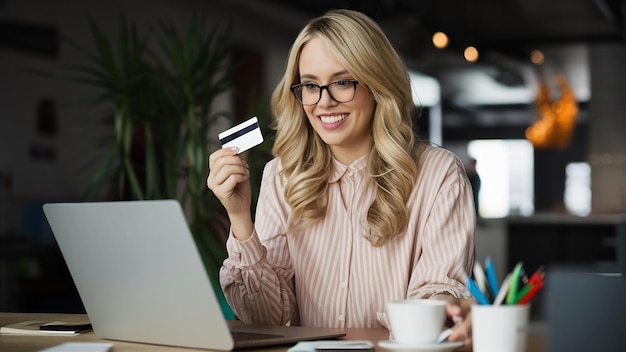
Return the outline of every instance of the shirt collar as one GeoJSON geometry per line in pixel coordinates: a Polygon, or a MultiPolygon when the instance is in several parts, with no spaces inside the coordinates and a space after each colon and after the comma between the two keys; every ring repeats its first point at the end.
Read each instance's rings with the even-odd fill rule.
{"type": "Polygon", "coordinates": [[[329,179],[329,183],[333,183],[338,181],[346,174],[353,174],[358,173],[365,169],[367,165],[367,156],[365,155],[358,159],[348,166],[342,163],[333,157],[332,160],[332,168],[329,179]]]}

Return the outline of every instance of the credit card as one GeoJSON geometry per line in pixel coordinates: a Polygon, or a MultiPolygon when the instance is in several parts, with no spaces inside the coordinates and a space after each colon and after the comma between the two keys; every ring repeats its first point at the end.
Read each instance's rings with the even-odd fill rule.
{"type": "Polygon", "coordinates": [[[255,116],[223,132],[219,133],[218,137],[223,148],[232,147],[238,147],[239,149],[238,154],[242,153],[247,150],[263,142],[263,139],[257,117],[255,116]]]}

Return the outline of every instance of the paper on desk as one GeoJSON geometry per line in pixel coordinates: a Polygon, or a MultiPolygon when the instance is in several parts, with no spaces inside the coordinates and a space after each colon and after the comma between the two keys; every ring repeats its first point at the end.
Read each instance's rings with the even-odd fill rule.
{"type": "Polygon", "coordinates": [[[372,342],[367,340],[318,340],[316,341],[301,341],[289,348],[287,352],[335,352],[339,351],[350,352],[374,352],[374,346],[372,342]]]}
{"type": "Polygon", "coordinates": [[[112,343],[85,342],[68,342],[62,344],[39,351],[40,352],[107,352],[113,347],[112,343]]]}

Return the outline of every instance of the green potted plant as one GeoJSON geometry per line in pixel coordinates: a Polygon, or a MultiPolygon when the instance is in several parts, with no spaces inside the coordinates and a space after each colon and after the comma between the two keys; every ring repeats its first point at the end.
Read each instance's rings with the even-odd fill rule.
{"type": "Polygon", "coordinates": [[[121,14],[119,34],[114,45],[89,15],[88,22],[96,48],[92,53],[68,38],[73,47],[87,59],[87,64],[69,67],[72,81],[96,87],[99,93],[91,99],[91,104],[114,107],[112,113],[103,120],[112,132],[109,140],[103,144],[109,149],[108,155],[95,174],[88,193],[89,198],[121,199],[125,200],[178,199],[185,210],[193,234],[216,292],[223,303],[223,312],[228,319],[234,317],[224,298],[217,279],[219,267],[226,256],[222,235],[211,231],[211,221],[222,205],[206,187],[207,161],[212,140],[209,131],[219,118],[230,118],[226,112],[215,112],[213,104],[216,97],[232,88],[232,73],[230,27],[223,29],[211,27],[204,16],[195,16],[182,31],[168,20],[158,20],[155,30],[141,38],[135,24],[129,24],[121,14]]]}

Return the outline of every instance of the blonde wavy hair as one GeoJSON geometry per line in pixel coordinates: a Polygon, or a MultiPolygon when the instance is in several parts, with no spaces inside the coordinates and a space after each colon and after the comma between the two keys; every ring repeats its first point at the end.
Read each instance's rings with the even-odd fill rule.
{"type": "Polygon", "coordinates": [[[376,196],[367,213],[367,220],[369,227],[367,238],[374,246],[379,246],[406,229],[408,218],[407,202],[415,184],[418,171],[416,163],[419,143],[413,131],[411,116],[414,108],[409,77],[403,62],[379,26],[370,18],[359,12],[348,10],[333,10],[308,22],[296,39],[290,51],[285,74],[272,94],[272,112],[275,118],[276,138],[272,153],[280,159],[283,168],[284,196],[292,211],[291,231],[297,231],[323,218],[327,211],[327,195],[328,181],[332,164],[332,155],[330,149],[314,131],[309,123],[302,106],[291,93],[290,86],[299,82],[299,61],[302,48],[311,38],[319,38],[330,48],[350,74],[372,93],[376,102],[371,133],[373,144],[367,160],[367,168],[377,187],[376,196]]]}

